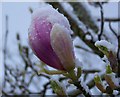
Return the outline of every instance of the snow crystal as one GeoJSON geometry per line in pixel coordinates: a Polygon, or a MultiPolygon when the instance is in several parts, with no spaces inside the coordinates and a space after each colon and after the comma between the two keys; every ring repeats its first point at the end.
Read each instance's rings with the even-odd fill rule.
{"type": "Polygon", "coordinates": [[[108,50],[109,51],[116,52],[116,49],[114,45],[109,42],[105,40],[99,40],[101,41],[97,41],[95,44],[95,46],[103,46],[107,48],[108,50]]]}

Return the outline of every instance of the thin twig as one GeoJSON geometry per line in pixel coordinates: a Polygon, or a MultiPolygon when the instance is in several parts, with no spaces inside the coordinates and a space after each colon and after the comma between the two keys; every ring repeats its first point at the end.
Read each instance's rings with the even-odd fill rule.
{"type": "Polygon", "coordinates": [[[98,36],[98,40],[101,40],[101,37],[103,33],[104,25],[104,17],[103,8],[101,3],[98,3],[99,7],[100,6],[101,18],[101,27],[100,34],[98,36]]]}
{"type": "MultiPolygon", "coordinates": [[[[120,18],[104,18],[104,21],[107,22],[119,22],[120,20],[120,18]]],[[[101,20],[102,19],[98,19],[96,20],[100,22],[101,20]]]]}
{"type": "Polygon", "coordinates": [[[109,22],[109,27],[110,29],[117,38],[117,35],[113,28],[112,29],[111,22],[109,22]]]}
{"type": "Polygon", "coordinates": [[[6,57],[7,46],[7,42],[8,32],[8,17],[7,14],[5,20],[6,18],[6,30],[4,40],[4,46],[3,50],[4,54],[4,63],[5,65],[6,57]]]}
{"type": "Polygon", "coordinates": [[[45,83],[43,87],[45,88],[41,91],[42,97],[46,97],[46,94],[45,96],[47,89],[48,85],[50,85],[50,82],[47,82],[46,85],[45,83]]]}
{"type": "MultiPolygon", "coordinates": [[[[6,64],[6,57],[7,47],[7,43],[8,31],[8,17],[7,14],[5,19],[6,21],[5,25],[6,23],[6,28],[4,40],[4,45],[3,52],[4,56],[3,61],[4,67],[6,64]]],[[[6,67],[5,69],[5,75],[7,74],[6,67]]],[[[5,83],[4,81],[4,85],[5,87],[5,83]]],[[[5,76],[4,77],[5,80],[5,76]]]]}
{"type": "Polygon", "coordinates": [[[117,53],[118,65],[118,77],[120,77],[120,60],[119,56],[120,50],[120,34],[118,37],[118,49],[117,53]]]}
{"type": "Polygon", "coordinates": [[[82,70],[82,72],[87,74],[92,73],[100,72],[100,70],[82,70]]]}
{"type": "Polygon", "coordinates": [[[84,50],[90,53],[95,54],[94,52],[87,49],[78,45],[75,45],[76,48],[79,48],[84,50]]]}

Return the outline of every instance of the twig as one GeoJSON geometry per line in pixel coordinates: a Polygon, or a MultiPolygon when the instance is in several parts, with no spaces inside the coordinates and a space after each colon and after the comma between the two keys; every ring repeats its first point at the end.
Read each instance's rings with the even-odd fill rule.
{"type": "Polygon", "coordinates": [[[47,90],[48,85],[50,85],[50,82],[47,82],[43,87],[45,88],[41,91],[42,97],[46,97],[45,94],[47,90]]]}
{"type": "Polygon", "coordinates": [[[98,3],[99,7],[100,6],[101,18],[101,27],[100,34],[98,36],[98,40],[101,40],[101,37],[103,33],[104,25],[104,17],[103,8],[101,3],[98,3]]]}
{"type": "Polygon", "coordinates": [[[32,81],[32,80],[36,74],[34,72],[30,78],[29,83],[28,81],[27,86],[29,86],[32,81]]]}
{"type": "Polygon", "coordinates": [[[6,14],[6,30],[4,40],[4,46],[3,50],[4,54],[4,63],[5,65],[6,57],[7,46],[7,42],[8,32],[8,16],[6,14]]]}
{"type": "Polygon", "coordinates": [[[85,25],[87,29],[89,29],[93,30],[94,33],[98,33],[98,29],[99,30],[97,25],[95,23],[92,16],[91,15],[87,9],[83,4],[84,3],[78,2],[69,2],[69,4],[73,7],[74,11],[74,12],[78,18],[83,24],[84,25],[85,25]]]}
{"type": "MultiPolygon", "coordinates": [[[[119,22],[120,20],[120,18],[104,18],[104,21],[107,22],[119,22]]],[[[96,20],[100,22],[101,20],[102,19],[98,19],[96,20]]]]}
{"type": "Polygon", "coordinates": [[[112,29],[111,22],[109,22],[109,27],[110,29],[117,38],[117,35],[113,28],[112,29]]]}
{"type": "Polygon", "coordinates": [[[33,10],[30,6],[29,8],[29,11],[32,15],[33,11],[33,10]]]}
{"type": "Polygon", "coordinates": [[[118,47],[117,56],[118,60],[120,60],[119,56],[120,48],[120,35],[116,38],[118,38],[118,47]]]}
{"type": "Polygon", "coordinates": [[[94,52],[87,49],[78,45],[75,45],[76,48],[79,48],[84,50],[90,53],[95,54],[94,52]]]}
{"type": "Polygon", "coordinates": [[[120,60],[119,56],[120,48],[120,34],[118,37],[118,49],[117,53],[118,63],[118,77],[120,77],[120,60]]]}
{"type": "Polygon", "coordinates": [[[68,92],[69,97],[76,97],[81,94],[80,90],[78,89],[74,90],[72,90],[68,92]]]}
{"type": "MultiPolygon", "coordinates": [[[[4,45],[3,52],[4,56],[3,61],[3,63],[6,67],[6,57],[7,47],[7,43],[8,31],[8,16],[6,14],[6,18],[4,19],[6,19],[6,23],[4,24],[6,24],[6,28],[4,40],[4,45]]],[[[5,67],[5,75],[8,75],[7,74],[6,68],[5,67]]],[[[4,81],[4,85],[5,87],[5,83],[4,81]]],[[[4,75],[4,80],[5,78],[5,77],[4,75]]]]}
{"type": "Polygon", "coordinates": [[[80,82],[75,82],[74,84],[80,91],[85,97],[91,97],[91,96],[88,91],[88,94],[87,91],[81,86],[80,82]]]}
{"type": "Polygon", "coordinates": [[[89,73],[93,73],[100,72],[100,70],[82,70],[82,72],[88,74],[89,73]]]}
{"type": "MultiPolygon", "coordinates": [[[[33,67],[33,63],[31,61],[29,57],[29,54],[28,56],[24,56],[24,52],[21,52],[22,48],[23,48],[20,42],[20,40],[18,40],[19,51],[20,55],[24,62],[26,66],[25,70],[27,70],[28,66],[29,67],[39,76],[43,76],[47,78],[47,79],[51,79],[46,75],[40,74],[38,74],[38,71],[33,67]]],[[[35,64],[34,63],[34,65],[35,65],[35,64]]]]}

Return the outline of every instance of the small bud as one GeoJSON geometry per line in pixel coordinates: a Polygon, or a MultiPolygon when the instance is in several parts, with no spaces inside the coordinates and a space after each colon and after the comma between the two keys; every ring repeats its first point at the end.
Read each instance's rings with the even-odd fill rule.
{"type": "Polygon", "coordinates": [[[106,74],[111,74],[112,73],[112,69],[110,65],[107,65],[106,68],[106,74]]]}
{"type": "Polygon", "coordinates": [[[100,40],[102,41],[97,41],[95,44],[96,48],[97,46],[102,53],[103,51],[103,55],[104,53],[107,57],[110,63],[110,65],[112,68],[113,72],[117,72],[118,69],[117,66],[118,68],[117,64],[118,66],[117,60],[116,51],[117,51],[115,46],[109,42],[105,40],[100,40]]]}
{"type": "Polygon", "coordinates": [[[95,75],[94,79],[96,87],[103,93],[107,92],[106,91],[102,83],[101,78],[97,75],[95,75]]]}
{"type": "Polygon", "coordinates": [[[96,83],[101,83],[101,78],[97,75],[95,75],[94,80],[96,83]]]}
{"type": "Polygon", "coordinates": [[[51,79],[50,83],[52,88],[57,95],[59,96],[64,95],[62,96],[67,96],[66,90],[65,89],[61,84],[61,83],[56,80],[51,79]]]}
{"type": "Polygon", "coordinates": [[[105,79],[111,88],[114,89],[116,88],[116,86],[114,82],[115,80],[116,82],[115,78],[115,74],[113,73],[109,73],[111,74],[106,74],[105,77],[105,79]]]}
{"type": "Polygon", "coordinates": [[[95,44],[95,46],[99,48],[100,51],[104,53],[107,57],[109,56],[109,52],[112,51],[112,52],[116,52],[116,48],[113,46],[115,45],[113,45],[109,42],[105,40],[99,40],[101,41],[97,41],[95,44]]]}

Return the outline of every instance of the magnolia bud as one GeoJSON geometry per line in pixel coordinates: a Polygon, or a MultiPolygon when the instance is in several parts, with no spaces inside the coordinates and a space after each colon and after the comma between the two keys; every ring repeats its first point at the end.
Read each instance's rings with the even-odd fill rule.
{"type": "Polygon", "coordinates": [[[73,69],[74,69],[75,66],[74,62],[75,58],[74,56],[72,40],[71,39],[70,34],[72,31],[70,28],[70,27],[69,23],[66,17],[64,17],[64,15],[60,13],[51,6],[49,5],[45,5],[38,9],[37,11],[33,12],[31,25],[29,29],[29,42],[31,47],[33,51],[39,59],[48,65],[59,70],[69,71],[73,69]]]}

